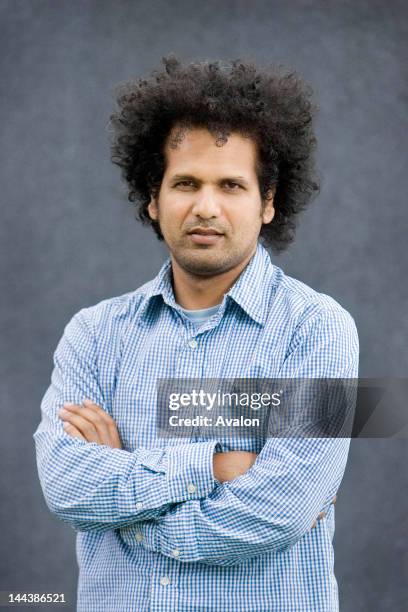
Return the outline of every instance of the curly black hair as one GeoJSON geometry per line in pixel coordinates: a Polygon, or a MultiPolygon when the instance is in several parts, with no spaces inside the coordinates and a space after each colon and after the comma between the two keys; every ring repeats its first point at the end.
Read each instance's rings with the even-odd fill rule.
{"type": "Polygon", "coordinates": [[[128,186],[128,201],[136,204],[136,216],[144,223],[153,226],[158,238],[164,240],[158,223],[150,218],[147,209],[151,197],[158,194],[165,169],[164,146],[173,127],[205,127],[217,137],[216,144],[221,147],[232,131],[252,137],[257,145],[257,173],[261,197],[265,201],[270,195],[270,190],[276,189],[274,199],[275,215],[272,223],[261,226],[260,236],[267,247],[279,253],[293,240],[295,232],[295,216],[305,208],[319,188],[313,156],[316,143],[312,122],[317,107],[312,100],[312,90],[295,72],[280,65],[271,65],[261,68],[252,61],[241,60],[192,62],[184,65],[174,54],[162,58],[164,71],[154,70],[149,78],[128,81],[116,88],[118,110],[111,115],[109,123],[113,129],[113,139],[111,143],[111,161],[121,168],[121,173],[128,186]]]}

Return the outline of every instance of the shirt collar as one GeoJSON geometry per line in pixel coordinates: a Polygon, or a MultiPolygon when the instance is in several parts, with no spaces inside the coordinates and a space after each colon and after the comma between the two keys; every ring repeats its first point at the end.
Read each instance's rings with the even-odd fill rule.
{"type": "Polygon", "coordinates": [[[263,326],[267,315],[265,305],[265,293],[269,288],[273,273],[273,266],[268,252],[259,241],[257,247],[253,256],[236,281],[227,294],[231,298],[254,320],[263,326]]]}
{"type": "MultiPolygon", "coordinates": [[[[269,283],[266,281],[272,278],[273,272],[273,266],[268,252],[265,247],[258,241],[256,251],[226,296],[233,300],[256,322],[263,325],[267,314],[264,307],[264,295],[269,283]]],[[[139,312],[142,317],[147,311],[150,304],[155,296],[162,296],[164,302],[177,310],[182,308],[176,303],[172,285],[172,270],[170,257],[168,257],[163,264],[157,275],[151,282],[144,296],[144,301],[139,312]]]]}

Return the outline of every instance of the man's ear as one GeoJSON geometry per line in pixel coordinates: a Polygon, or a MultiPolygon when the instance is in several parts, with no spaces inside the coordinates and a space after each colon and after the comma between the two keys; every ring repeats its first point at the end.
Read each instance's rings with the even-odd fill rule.
{"type": "Polygon", "coordinates": [[[157,221],[158,217],[158,212],[157,199],[151,195],[151,199],[149,203],[147,208],[149,215],[151,219],[157,221]]]}
{"type": "Polygon", "coordinates": [[[262,217],[263,224],[268,224],[273,220],[275,213],[275,209],[273,205],[274,201],[274,197],[276,192],[276,185],[267,191],[267,196],[263,202],[262,217]]]}

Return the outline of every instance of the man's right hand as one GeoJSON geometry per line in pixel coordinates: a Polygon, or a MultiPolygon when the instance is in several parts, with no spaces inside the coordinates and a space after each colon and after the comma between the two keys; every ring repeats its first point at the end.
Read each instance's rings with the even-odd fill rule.
{"type": "Polygon", "coordinates": [[[221,482],[229,481],[242,475],[250,469],[254,463],[258,455],[255,453],[244,451],[230,451],[223,453],[215,453],[213,457],[213,470],[215,479],[221,482]]]}

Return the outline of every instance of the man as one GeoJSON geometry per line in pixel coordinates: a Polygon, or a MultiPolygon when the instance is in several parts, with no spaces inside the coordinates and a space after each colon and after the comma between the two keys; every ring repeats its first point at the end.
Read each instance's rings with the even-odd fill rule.
{"type": "Polygon", "coordinates": [[[358,372],[358,340],[353,318],[334,300],[285,275],[272,261],[261,241],[279,252],[294,238],[294,216],[306,206],[317,186],[313,173],[312,107],[307,89],[296,75],[243,62],[182,64],[172,56],[164,59],[165,71],[155,73],[148,79],[126,84],[118,99],[119,110],[110,118],[115,131],[112,160],[121,167],[129,188],[129,200],[137,203],[139,216],[167,245],[170,255],[156,277],[136,290],[79,311],[67,325],[55,353],[51,384],[42,401],[42,420],[34,435],[41,483],[49,509],[77,530],[77,557],[79,565],[78,611],[295,611],[326,612],[338,610],[337,584],[333,571],[334,500],[345,470],[349,442],[347,438],[278,437],[222,440],[192,437],[181,442],[158,437],[156,427],[156,387],[158,378],[353,378],[358,372]]]}

